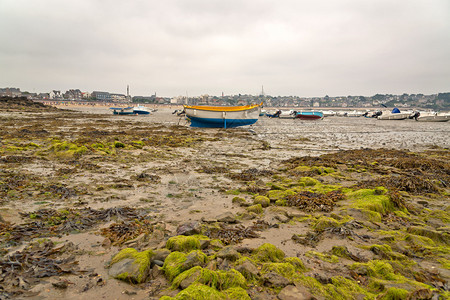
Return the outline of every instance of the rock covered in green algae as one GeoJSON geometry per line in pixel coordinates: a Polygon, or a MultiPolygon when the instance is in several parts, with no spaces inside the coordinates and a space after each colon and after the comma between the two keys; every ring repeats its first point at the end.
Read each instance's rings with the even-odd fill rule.
{"type": "Polygon", "coordinates": [[[173,280],[172,284],[172,288],[180,287],[184,289],[194,283],[199,283],[203,284],[208,285],[217,289],[223,290],[234,287],[246,288],[247,282],[243,275],[237,271],[233,269],[228,271],[224,271],[220,270],[216,271],[211,270],[197,266],[185,271],[179,275],[173,280]]]}
{"type": "Polygon", "coordinates": [[[196,300],[200,299],[211,300],[226,300],[230,299],[241,300],[250,300],[250,298],[245,290],[239,287],[235,287],[231,288],[221,291],[219,291],[214,288],[198,283],[194,283],[182,291],[178,293],[175,297],[171,297],[165,296],[161,297],[160,300],[196,300]]]}
{"type": "Polygon", "coordinates": [[[268,197],[264,196],[259,196],[255,197],[253,204],[254,203],[255,205],[259,204],[263,207],[268,207],[270,204],[270,199],[268,197]]]}
{"type": "Polygon", "coordinates": [[[110,265],[109,274],[114,278],[130,282],[139,283],[144,282],[147,278],[149,274],[150,270],[152,257],[154,256],[154,253],[150,250],[139,252],[135,249],[131,248],[127,248],[122,250],[112,258],[110,265]]]}
{"type": "Polygon", "coordinates": [[[164,262],[163,269],[164,272],[169,281],[171,281],[177,276],[184,271],[192,267],[195,263],[191,262],[186,263],[188,256],[194,257],[200,265],[202,265],[207,262],[207,256],[202,252],[198,250],[194,250],[187,254],[181,252],[175,251],[168,255],[164,262]]]}
{"type": "Polygon", "coordinates": [[[166,248],[172,251],[175,251],[188,252],[192,250],[196,250],[201,248],[201,244],[199,239],[198,236],[189,236],[180,235],[169,238],[166,244],[166,248]]]}
{"type": "Polygon", "coordinates": [[[263,208],[261,204],[257,204],[247,207],[247,209],[250,213],[251,212],[258,214],[262,214],[263,212],[263,208]]]}
{"type": "Polygon", "coordinates": [[[239,257],[240,256],[238,252],[235,250],[233,246],[226,246],[217,253],[217,257],[231,261],[236,261],[239,257]]]}
{"type": "Polygon", "coordinates": [[[271,244],[267,243],[265,243],[253,251],[253,255],[252,256],[255,260],[263,262],[278,262],[284,259],[285,255],[283,251],[279,249],[275,246],[271,244]]]}

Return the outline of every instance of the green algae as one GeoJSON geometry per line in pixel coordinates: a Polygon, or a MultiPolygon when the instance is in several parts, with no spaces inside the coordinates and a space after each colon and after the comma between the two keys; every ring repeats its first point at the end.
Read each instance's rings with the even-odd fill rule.
{"type": "Polygon", "coordinates": [[[177,276],[185,270],[183,266],[183,264],[186,260],[187,254],[180,252],[176,251],[171,253],[166,257],[162,269],[169,281],[171,281],[177,276]]]}
{"type": "Polygon", "coordinates": [[[245,278],[241,273],[234,269],[232,269],[228,271],[220,271],[222,270],[217,271],[219,275],[219,282],[220,284],[218,288],[222,290],[225,290],[230,288],[237,287],[246,288],[247,286],[247,282],[245,278]]]}
{"type": "Polygon", "coordinates": [[[233,269],[226,271],[219,270],[215,271],[197,266],[180,273],[172,282],[172,288],[177,288],[184,280],[189,279],[189,282],[195,283],[199,283],[213,287],[220,290],[225,290],[234,287],[238,287],[245,288],[247,284],[245,277],[240,273],[233,269]]]}
{"type": "Polygon", "coordinates": [[[261,262],[280,262],[284,259],[285,255],[283,251],[279,249],[275,246],[271,244],[267,243],[265,243],[254,250],[251,257],[255,260],[261,262]]]}
{"type": "Polygon", "coordinates": [[[287,200],[285,199],[280,199],[275,201],[275,205],[280,206],[287,206],[287,200]]]}
{"type": "Polygon", "coordinates": [[[443,232],[440,232],[429,228],[418,226],[412,226],[407,229],[408,233],[410,233],[421,236],[430,238],[431,240],[445,244],[450,244],[450,237],[447,233],[443,232]]]}
{"type": "Polygon", "coordinates": [[[89,149],[85,146],[78,146],[77,144],[66,141],[53,140],[52,142],[52,146],[50,146],[49,151],[55,154],[57,157],[62,158],[72,158],[75,156],[79,156],[87,152],[88,150],[89,149]]]}
{"type": "Polygon", "coordinates": [[[238,196],[234,197],[232,200],[232,204],[233,203],[241,205],[246,203],[246,200],[244,198],[240,197],[236,197],[238,196]]]}
{"type": "Polygon", "coordinates": [[[336,256],[339,257],[348,259],[352,259],[352,255],[351,254],[347,248],[348,247],[342,246],[333,246],[331,250],[331,253],[336,256]]]}
{"type": "Polygon", "coordinates": [[[438,259],[437,259],[441,264],[443,268],[448,269],[446,270],[450,270],[450,260],[445,258],[440,258],[438,259]]]}
{"type": "Polygon", "coordinates": [[[377,298],[377,299],[384,300],[404,300],[408,299],[409,291],[404,289],[392,287],[390,287],[387,291],[378,297],[377,298]]]}
{"type": "Polygon", "coordinates": [[[114,141],[114,148],[124,148],[126,147],[124,143],[119,141],[114,141]]]}
{"type": "MultiPolygon", "coordinates": [[[[180,235],[169,238],[166,244],[166,248],[172,251],[177,251],[188,252],[188,251],[200,249],[200,241],[198,237],[196,236],[187,236],[180,235]]],[[[207,237],[204,238],[208,239],[207,237]]]]}
{"type": "Polygon", "coordinates": [[[307,270],[304,264],[300,258],[296,257],[286,257],[284,260],[284,262],[288,263],[294,266],[295,270],[298,272],[303,272],[307,270]]]}
{"type": "Polygon", "coordinates": [[[223,295],[224,293],[227,297],[227,299],[244,300],[251,300],[250,296],[248,294],[243,288],[239,287],[233,287],[223,291],[223,295]]]}
{"type": "Polygon", "coordinates": [[[347,279],[341,276],[332,277],[331,280],[332,283],[327,284],[323,284],[318,281],[314,278],[307,276],[301,275],[299,281],[299,282],[309,289],[313,295],[318,295],[323,297],[326,299],[347,300],[351,300],[356,298],[360,295],[364,295],[366,299],[374,299],[375,295],[365,290],[361,287],[353,280],[347,279]]]}
{"type": "Polygon", "coordinates": [[[192,283],[199,283],[213,287],[217,288],[219,280],[219,276],[217,272],[209,269],[203,268],[199,266],[196,266],[192,268],[184,271],[174,278],[172,282],[172,288],[175,289],[179,287],[182,281],[188,278],[192,278],[193,279],[192,283]]]}
{"type": "Polygon", "coordinates": [[[142,149],[145,145],[146,144],[142,141],[131,141],[131,146],[138,149],[142,149]]]}
{"type": "Polygon", "coordinates": [[[198,283],[194,283],[182,291],[178,293],[175,297],[164,296],[159,299],[162,300],[232,300],[249,300],[251,299],[247,293],[243,288],[239,287],[234,287],[221,291],[209,286],[198,283]]]}
{"type": "Polygon", "coordinates": [[[402,261],[403,264],[415,265],[415,262],[411,261],[408,257],[400,253],[393,251],[391,247],[390,246],[385,244],[381,245],[376,244],[374,245],[368,246],[364,246],[362,247],[370,250],[376,254],[381,255],[382,259],[395,260],[402,261]]]}
{"type": "Polygon", "coordinates": [[[270,199],[268,197],[264,196],[256,196],[253,203],[256,205],[259,204],[263,207],[268,207],[270,204],[270,199]]]}
{"type": "Polygon", "coordinates": [[[247,211],[252,212],[259,214],[262,214],[263,212],[263,208],[261,204],[257,204],[247,207],[247,211]]]}
{"type": "MultiPolygon", "coordinates": [[[[356,298],[356,296],[360,295],[364,295],[366,300],[367,299],[372,299],[373,295],[361,287],[353,280],[348,279],[341,276],[335,276],[337,277],[332,277],[331,282],[332,280],[332,285],[338,294],[342,295],[343,300],[344,299],[352,299],[356,298]]],[[[331,290],[332,286],[329,286],[330,291],[331,290]]]]}
{"type": "Polygon", "coordinates": [[[355,191],[347,193],[347,196],[352,202],[351,206],[357,208],[378,213],[382,215],[399,210],[405,212],[406,212],[406,209],[397,208],[391,199],[386,189],[382,187],[380,187],[373,189],[362,189],[355,191]]]}
{"type": "Polygon", "coordinates": [[[269,191],[268,191],[266,196],[272,201],[274,201],[284,199],[288,197],[289,196],[297,194],[294,191],[290,190],[271,190],[269,191]]]}
{"type": "Polygon", "coordinates": [[[164,296],[159,299],[161,300],[226,300],[227,298],[225,294],[219,291],[214,288],[198,283],[194,283],[182,291],[178,293],[175,297],[164,296]]]}
{"type": "MultiPolygon", "coordinates": [[[[151,263],[151,259],[154,255],[154,252],[151,250],[147,250],[140,252],[133,248],[127,248],[122,250],[112,258],[110,265],[112,265],[124,259],[128,258],[134,260],[134,264],[139,264],[139,274],[136,278],[137,283],[143,282],[146,278],[147,274],[146,274],[150,267],[151,263]]],[[[123,273],[117,276],[118,279],[125,280],[130,280],[129,274],[123,273]]]]}
{"type": "Polygon", "coordinates": [[[264,263],[261,270],[261,274],[265,274],[271,272],[275,272],[279,274],[288,279],[294,280],[300,273],[293,265],[287,262],[282,262],[284,263],[264,263]]]}
{"type": "Polygon", "coordinates": [[[305,256],[313,258],[315,258],[331,263],[337,263],[339,262],[339,258],[336,256],[332,254],[323,253],[315,251],[307,251],[305,254],[305,256]]]}
{"type": "Polygon", "coordinates": [[[298,181],[297,185],[308,187],[315,186],[321,183],[316,179],[309,177],[301,177],[298,181]]]}
{"type": "Polygon", "coordinates": [[[322,231],[328,228],[335,228],[339,226],[340,224],[340,222],[333,218],[328,217],[324,216],[320,216],[317,220],[312,223],[312,228],[316,231],[322,231]]]}
{"type": "Polygon", "coordinates": [[[163,265],[162,270],[168,279],[170,281],[171,281],[180,274],[185,271],[191,268],[193,266],[186,263],[188,256],[196,255],[197,261],[201,262],[205,264],[208,260],[208,257],[202,251],[198,250],[194,250],[186,254],[186,253],[175,251],[169,254],[164,261],[163,265]]]}
{"type": "Polygon", "coordinates": [[[400,280],[402,276],[394,274],[393,266],[387,262],[379,260],[373,260],[366,263],[355,263],[350,266],[350,270],[357,270],[359,274],[359,272],[363,272],[372,277],[391,281],[394,280],[400,280]]]}

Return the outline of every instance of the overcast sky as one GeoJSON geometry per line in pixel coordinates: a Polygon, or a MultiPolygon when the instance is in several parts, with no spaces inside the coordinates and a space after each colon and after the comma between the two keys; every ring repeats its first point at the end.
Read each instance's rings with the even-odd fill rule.
{"type": "Polygon", "coordinates": [[[189,0],[0,0],[0,87],[17,87],[32,92],[48,92],[54,89],[63,91],[77,88],[83,91],[107,91],[125,94],[129,83],[131,95],[147,95],[172,96],[183,95],[260,94],[262,84],[266,93],[270,95],[324,96],[371,95],[378,93],[425,93],[450,92],[450,0],[444,0],[189,0]]]}

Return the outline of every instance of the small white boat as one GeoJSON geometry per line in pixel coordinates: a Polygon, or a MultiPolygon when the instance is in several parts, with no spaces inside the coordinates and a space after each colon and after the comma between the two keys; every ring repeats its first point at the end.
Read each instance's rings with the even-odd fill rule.
{"type": "Polygon", "coordinates": [[[347,117],[360,117],[364,115],[364,112],[355,110],[353,111],[344,113],[344,116],[347,117]]]}
{"type": "Polygon", "coordinates": [[[380,120],[403,120],[408,118],[411,114],[411,112],[399,112],[401,111],[397,108],[394,108],[391,112],[387,111],[383,111],[382,114],[377,117],[380,120]]]}
{"type": "Polygon", "coordinates": [[[450,114],[448,113],[427,112],[418,112],[414,115],[414,119],[417,121],[422,122],[446,122],[450,120],[450,114]]]}
{"type": "Polygon", "coordinates": [[[144,114],[146,115],[151,113],[151,109],[148,108],[144,106],[140,105],[133,107],[133,113],[136,114],[144,114]]]}
{"type": "Polygon", "coordinates": [[[322,110],[323,116],[324,117],[335,116],[337,113],[335,111],[331,110],[322,110]]]}

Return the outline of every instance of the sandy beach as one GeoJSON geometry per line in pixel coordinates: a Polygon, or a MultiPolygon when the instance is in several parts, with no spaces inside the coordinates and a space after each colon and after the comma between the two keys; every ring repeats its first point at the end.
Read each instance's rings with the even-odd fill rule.
{"type": "MultiPolygon", "coordinates": [[[[436,299],[450,296],[448,289],[450,250],[448,194],[450,190],[450,123],[422,123],[411,120],[393,121],[364,118],[328,117],[318,121],[260,118],[255,125],[232,129],[191,128],[185,119],[172,114],[175,108],[160,108],[149,116],[116,116],[106,107],[70,107],[70,110],[30,109],[0,109],[0,237],[1,249],[0,299],[16,298],[45,299],[160,299],[191,299],[177,296],[199,283],[230,299],[343,299],[436,299]],[[168,262],[175,252],[188,254],[192,250],[202,252],[206,259],[193,265],[197,268],[214,272],[237,272],[246,282],[239,282],[239,298],[223,287],[194,279],[177,286],[168,262]],[[122,260],[115,256],[127,247],[141,253],[151,251],[151,259],[141,277],[113,275],[111,270],[122,260]],[[258,256],[265,244],[271,244],[283,254],[266,260],[258,256]],[[175,241],[178,236],[194,237],[201,247],[182,246],[183,240],[175,241]]],[[[126,260],[138,257],[127,253],[126,260]]]]}

